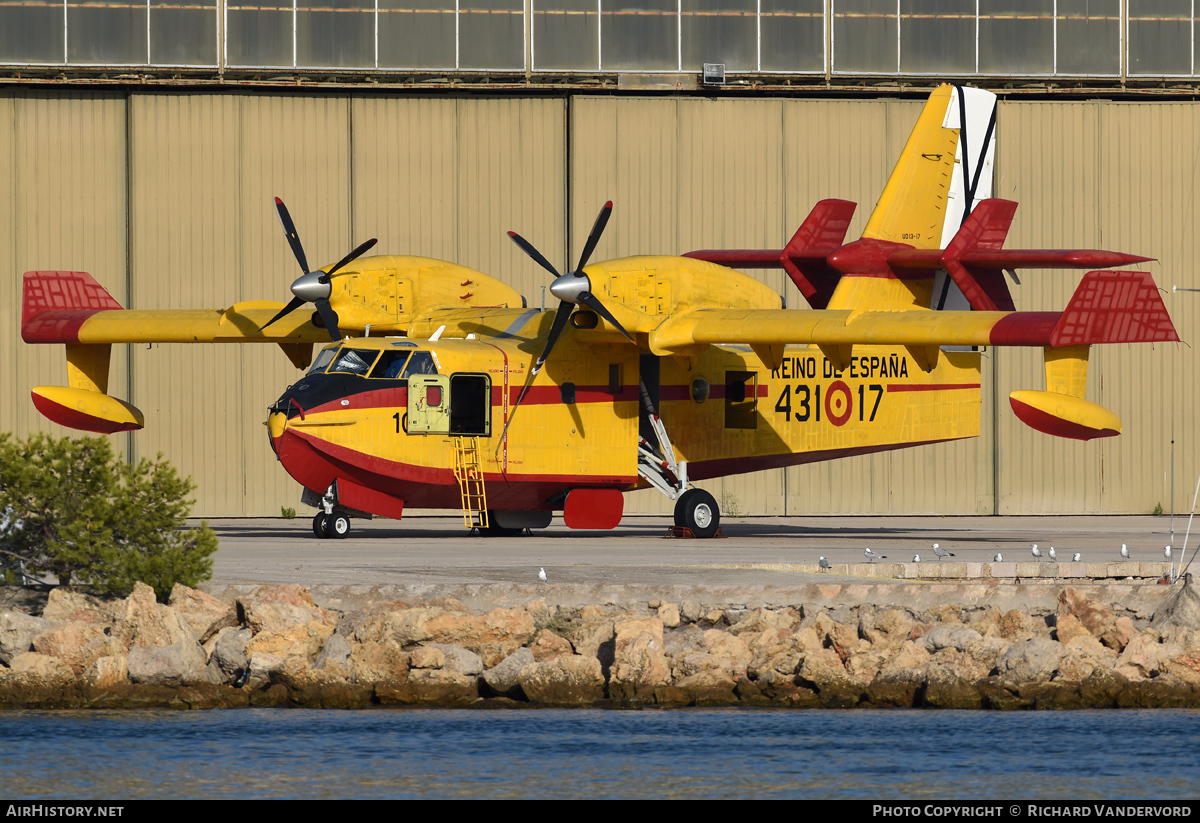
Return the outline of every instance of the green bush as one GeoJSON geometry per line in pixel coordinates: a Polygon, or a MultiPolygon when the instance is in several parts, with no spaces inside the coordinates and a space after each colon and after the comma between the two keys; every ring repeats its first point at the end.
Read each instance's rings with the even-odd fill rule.
{"type": "Polygon", "coordinates": [[[196,529],[184,528],[192,501],[186,498],[196,488],[190,478],[181,478],[169,462],[144,459],[133,465],[116,459],[106,438],[55,439],[39,433],[22,442],[0,433],[0,548],[8,559],[22,559],[28,573],[50,572],[64,585],[81,584],[106,594],[126,594],[138,580],[150,586],[164,599],[177,581],[191,587],[212,576],[212,558],[219,541],[206,522],[196,529]]]}

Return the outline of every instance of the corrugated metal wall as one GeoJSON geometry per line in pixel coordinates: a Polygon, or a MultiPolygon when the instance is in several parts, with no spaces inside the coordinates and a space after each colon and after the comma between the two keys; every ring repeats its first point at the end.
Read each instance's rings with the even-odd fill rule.
{"type": "MultiPolygon", "coordinates": [[[[860,203],[849,236],[858,236],[920,109],[920,101],[576,97],[539,99],[182,93],[56,95],[14,91],[0,94],[0,256],[10,272],[3,285],[6,334],[0,338],[0,431],[56,430],[31,407],[27,392],[33,385],[66,382],[62,350],[19,342],[20,272],[38,267],[89,270],[122,302],[133,307],[224,306],[243,299],[284,299],[297,270],[272,209],[272,195],[286,200],[311,260],[331,260],[373,235],[381,251],[430,255],[474,266],[511,282],[537,307],[549,278],[511,244],[504,231],[517,230],[559,265],[575,260],[603,201],[613,199],[616,210],[593,259],[711,247],[781,247],[819,198],[839,197],[860,203]]],[[[1176,507],[1185,508],[1197,468],[1193,349],[1176,345],[1107,347],[1093,351],[1088,397],[1112,408],[1124,419],[1125,436],[1084,445],[1031,432],[1011,415],[1006,397],[1014,389],[1043,387],[1039,351],[985,352],[981,438],[955,443],[707,482],[726,508],[757,514],[1145,512],[1168,501],[1170,440],[1176,439],[1176,507]]],[[[1171,285],[1200,286],[1190,269],[1197,250],[1190,223],[1199,182],[1200,108],[1190,103],[1091,102],[1001,103],[995,194],[1021,201],[1008,246],[1110,248],[1160,257],[1151,267],[1184,339],[1194,326],[1200,294],[1170,294],[1171,285]]],[[[145,431],[113,437],[116,446],[141,458],[163,452],[196,481],[198,515],[271,515],[298,500],[298,488],[275,463],[262,428],[265,407],[297,374],[275,346],[114,347],[112,394],[130,398],[148,417],[145,431]]],[[[1078,272],[1030,272],[1013,292],[1020,309],[1060,309],[1080,278],[1078,272]]],[[[670,504],[655,491],[632,495],[627,511],[667,512],[670,504]]],[[[805,303],[780,271],[758,271],[795,308],[805,303]]]]}

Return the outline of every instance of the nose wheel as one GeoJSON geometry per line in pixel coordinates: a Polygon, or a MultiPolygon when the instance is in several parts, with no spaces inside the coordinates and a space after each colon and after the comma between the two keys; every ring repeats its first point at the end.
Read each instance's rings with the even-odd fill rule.
{"type": "Polygon", "coordinates": [[[351,530],[351,522],[349,516],[339,511],[335,511],[328,515],[324,512],[318,512],[313,520],[313,533],[319,539],[342,539],[348,536],[351,530]]]}
{"type": "Polygon", "coordinates": [[[711,538],[716,534],[720,521],[719,507],[712,495],[702,489],[692,488],[683,493],[676,502],[674,513],[674,521],[676,526],[688,528],[697,538],[711,538]]]}

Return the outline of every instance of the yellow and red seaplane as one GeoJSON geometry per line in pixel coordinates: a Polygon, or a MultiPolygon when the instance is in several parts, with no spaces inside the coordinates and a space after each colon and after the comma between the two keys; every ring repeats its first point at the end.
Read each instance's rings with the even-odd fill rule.
{"type": "Polygon", "coordinates": [[[681,257],[641,256],[588,264],[613,206],[604,205],[574,270],[562,274],[525,239],[512,232],[513,241],[555,278],[550,291],[561,301],[554,311],[529,310],[516,290],[481,272],[425,257],[362,256],[375,242],[364,243],[333,266],[311,271],[292,218],[278,198],[276,208],[301,270],[289,304],[241,303],[224,310],[166,311],[125,310],[86,273],[39,271],[25,274],[22,335],[26,342],[66,344],[68,385],[33,388],[33,402],[49,419],[80,430],[112,432],[143,427],[141,411],[106,394],[111,343],[278,343],[304,375],[271,405],[267,422],[271,445],[286,470],[304,487],[318,536],[344,537],[354,516],[401,517],[405,507],[462,509],[468,523],[497,531],[544,527],[560,509],[569,528],[604,529],[620,523],[625,491],[652,485],[675,502],[675,525],[710,538],[720,523],[718,504],[696,480],[978,436],[980,429],[980,346],[1038,346],[1045,351],[1045,388],[1012,392],[1011,407],[1020,420],[1047,434],[1084,440],[1120,434],[1121,423],[1114,413],[1084,399],[1090,345],[1178,340],[1173,324],[1148,272],[1112,270],[1150,258],[1105,251],[1003,249],[1017,204],[990,198],[996,110],[995,95],[975,89],[942,85],[928,100],[860,240],[843,243],[855,204],[822,200],[781,250],[699,251],[681,257]],[[1063,312],[1016,312],[1003,272],[1020,268],[1088,268],[1063,312]],[[810,309],[783,309],[780,294],[736,268],[782,266],[808,301],[810,309]],[[313,360],[313,342],[328,341],[313,360]]]}

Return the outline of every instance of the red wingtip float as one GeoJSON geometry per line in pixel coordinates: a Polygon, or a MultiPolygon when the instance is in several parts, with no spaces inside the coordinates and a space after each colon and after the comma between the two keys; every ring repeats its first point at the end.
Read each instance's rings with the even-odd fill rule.
{"type": "Polygon", "coordinates": [[[1046,387],[1012,392],[1014,415],[1041,433],[1084,440],[1117,435],[1122,424],[1114,413],[1085,399],[1091,345],[1179,340],[1149,273],[1110,270],[1150,259],[1112,251],[1003,249],[1018,204],[990,198],[996,98],[985,91],[944,86],[932,93],[860,238],[845,242],[855,203],[821,200],[782,250],[694,251],[683,257],[639,256],[588,264],[612,212],[611,200],[600,210],[575,269],[562,273],[516,231],[508,235],[547,274],[559,304],[548,311],[528,310],[518,292],[481,272],[424,257],[360,257],[372,244],[362,244],[333,266],[310,271],[294,222],[278,197],[275,208],[301,271],[289,303],[250,302],[215,311],[126,311],[83,272],[32,272],[26,276],[21,336],[29,343],[66,343],[69,386],[34,388],[34,403],[49,419],[84,430],[114,432],[142,426],[138,410],[107,395],[109,346],[129,342],[251,342],[279,344],[295,365],[308,370],[269,408],[268,440],[284,468],[305,488],[303,501],[319,509],[312,526],[319,536],[345,537],[352,517],[401,517],[407,507],[462,510],[465,524],[499,531],[546,527],[557,510],[570,528],[612,529],[623,516],[623,491],[652,486],[675,502],[675,524],[710,538],[721,522],[717,501],[696,480],[967,438],[980,434],[981,356],[977,346],[1032,346],[1043,350],[1046,387]],[[1022,268],[1088,270],[1063,311],[1016,312],[1004,272],[1022,268]],[[784,310],[777,291],[729,267],[782,267],[812,308],[784,310]],[[312,343],[326,344],[313,361],[312,343]]]}

